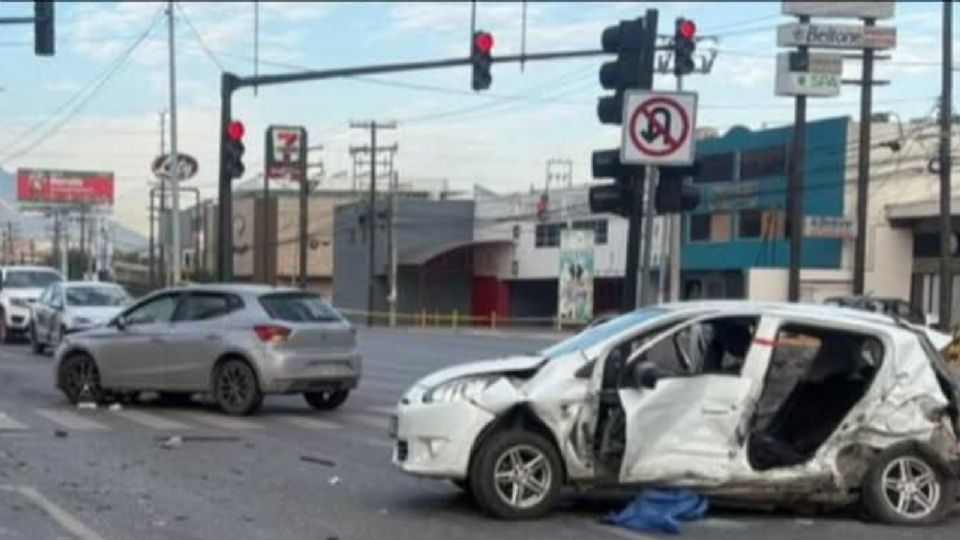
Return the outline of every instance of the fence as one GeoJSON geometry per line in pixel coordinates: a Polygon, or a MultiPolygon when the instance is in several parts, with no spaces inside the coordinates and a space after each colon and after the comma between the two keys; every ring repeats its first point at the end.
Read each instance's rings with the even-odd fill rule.
{"type": "Polygon", "coordinates": [[[454,329],[465,327],[469,328],[551,330],[558,332],[578,331],[583,329],[587,323],[566,321],[556,317],[503,317],[494,312],[489,315],[481,316],[460,313],[455,310],[447,312],[422,310],[414,313],[382,312],[338,308],[339,312],[355,323],[362,324],[370,323],[392,327],[442,327],[454,329]]]}

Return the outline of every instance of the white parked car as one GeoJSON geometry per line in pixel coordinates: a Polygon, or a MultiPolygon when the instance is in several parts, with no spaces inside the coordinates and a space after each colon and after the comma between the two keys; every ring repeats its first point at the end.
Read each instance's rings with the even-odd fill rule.
{"type": "Polygon", "coordinates": [[[920,329],[878,314],[829,306],[735,302],[676,303],[634,311],[590,328],[538,354],[458,365],[437,372],[416,383],[400,400],[394,426],[394,463],[409,474],[451,480],[469,491],[484,509],[500,518],[529,518],[544,515],[555,505],[563,485],[590,487],[633,485],[692,488],[713,497],[770,503],[802,500],[830,504],[861,503],[876,520],[896,524],[926,524],[941,520],[955,502],[959,458],[960,390],[926,336],[920,329]]]}
{"type": "Polygon", "coordinates": [[[35,353],[41,353],[48,346],[55,347],[62,341],[65,335],[106,324],[132,302],[132,298],[122,286],[113,283],[103,282],[78,281],[56,283],[49,286],[31,306],[32,311],[30,335],[32,347],[35,353]]]}
{"type": "Polygon", "coordinates": [[[44,289],[49,285],[64,280],[59,272],[47,267],[25,266],[0,267],[0,343],[9,343],[16,334],[25,334],[30,327],[30,305],[37,300],[44,289]]]}

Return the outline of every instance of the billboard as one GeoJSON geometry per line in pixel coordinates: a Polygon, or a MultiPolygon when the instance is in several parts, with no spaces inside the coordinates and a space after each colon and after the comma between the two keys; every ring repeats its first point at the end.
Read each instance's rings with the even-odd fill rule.
{"type": "Polygon", "coordinates": [[[562,322],[588,322],[593,316],[594,239],[594,231],[582,230],[562,230],[561,235],[561,242],[559,256],[558,316],[562,322]]]}
{"type": "Polygon", "coordinates": [[[114,176],[112,172],[71,171],[40,169],[17,169],[17,199],[19,203],[31,205],[50,205],[54,206],[84,204],[112,206],[114,199],[114,176]]]}

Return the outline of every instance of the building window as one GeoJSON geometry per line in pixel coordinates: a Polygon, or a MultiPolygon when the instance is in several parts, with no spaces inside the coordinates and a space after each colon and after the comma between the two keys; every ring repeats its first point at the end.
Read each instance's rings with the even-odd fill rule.
{"type": "Polygon", "coordinates": [[[709,242],[725,242],[730,240],[731,236],[731,214],[727,212],[717,212],[710,214],[694,214],[690,215],[690,241],[709,242]]]}
{"type": "Polygon", "coordinates": [[[761,226],[761,236],[766,239],[782,239],[786,237],[786,215],[784,211],[780,209],[772,209],[768,210],[764,210],[761,215],[762,219],[761,226]]]}
{"type": "Polygon", "coordinates": [[[700,170],[698,175],[694,177],[693,182],[698,183],[727,182],[732,181],[734,177],[734,161],[735,155],[731,152],[727,153],[699,156],[700,170]]]}
{"type": "Polygon", "coordinates": [[[535,231],[535,247],[539,248],[544,247],[558,247],[560,244],[560,239],[561,231],[567,228],[566,223],[552,223],[548,224],[537,224],[535,231]]]}
{"type": "Polygon", "coordinates": [[[738,237],[742,239],[750,239],[762,237],[763,227],[763,212],[759,209],[747,209],[739,211],[738,222],[738,237]]]}
{"type": "Polygon", "coordinates": [[[595,232],[594,241],[595,245],[605,245],[607,242],[608,228],[608,224],[607,220],[604,219],[600,220],[574,221],[572,228],[574,230],[591,230],[595,232]]]}
{"type": "Polygon", "coordinates": [[[763,178],[775,176],[782,176],[786,174],[787,158],[786,146],[778,145],[764,148],[742,151],[740,165],[740,180],[746,180],[763,178]]]}

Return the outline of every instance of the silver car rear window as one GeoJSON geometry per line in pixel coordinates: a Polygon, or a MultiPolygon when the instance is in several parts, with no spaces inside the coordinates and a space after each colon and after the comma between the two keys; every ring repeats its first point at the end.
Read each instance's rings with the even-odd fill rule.
{"type": "Polygon", "coordinates": [[[291,322],[320,322],[343,321],[341,315],[321,297],[313,294],[292,292],[294,293],[281,293],[265,295],[259,298],[260,303],[271,318],[291,322]]]}

